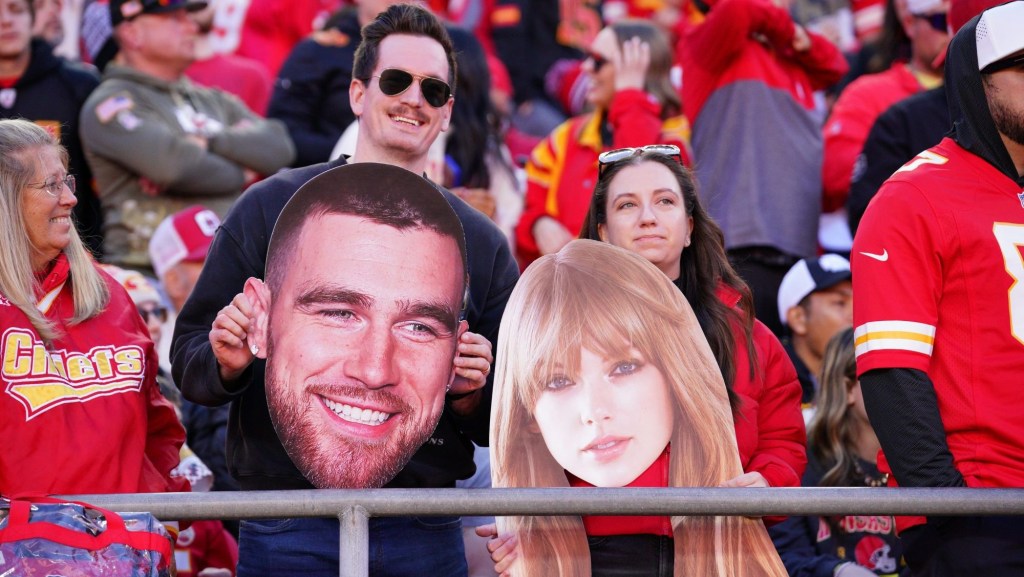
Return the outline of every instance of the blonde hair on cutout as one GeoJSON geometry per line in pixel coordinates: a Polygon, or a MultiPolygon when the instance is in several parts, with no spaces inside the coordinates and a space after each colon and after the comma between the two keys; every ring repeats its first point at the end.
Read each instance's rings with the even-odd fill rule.
{"type": "MultiPolygon", "coordinates": [[[[644,258],[617,247],[592,240],[574,240],[556,254],[544,256],[527,269],[511,295],[500,326],[491,421],[492,475],[494,487],[568,487],[566,473],[551,455],[540,433],[531,431],[532,413],[543,386],[543,376],[553,373],[554,366],[579,367],[581,347],[608,355],[634,348],[660,371],[670,388],[675,425],[670,442],[669,487],[713,487],[742,473],[735,441],[733,421],[721,373],[689,304],[664,274],[644,258]]],[[[675,553],[674,574],[728,577],[786,575],[760,520],[737,517],[672,517],[675,553]]],[[[518,535],[520,548],[513,575],[521,576],[589,577],[591,573],[589,550],[581,517],[517,516],[497,519],[500,532],[518,535]]]]}
{"type": "MultiPolygon", "coordinates": [[[[26,191],[36,172],[41,151],[46,148],[57,149],[63,164],[67,167],[67,152],[49,132],[30,121],[19,119],[0,120],[0,246],[4,246],[4,254],[0,261],[0,293],[24,313],[45,342],[49,342],[58,337],[59,329],[36,308],[36,294],[40,286],[31,265],[31,255],[36,249],[31,244],[23,214],[26,191]]],[[[106,284],[95,267],[93,258],[79,238],[77,231],[72,225],[69,244],[64,250],[70,266],[70,280],[73,291],[74,314],[68,323],[76,324],[100,314],[109,301],[109,292],[106,284]]]]}

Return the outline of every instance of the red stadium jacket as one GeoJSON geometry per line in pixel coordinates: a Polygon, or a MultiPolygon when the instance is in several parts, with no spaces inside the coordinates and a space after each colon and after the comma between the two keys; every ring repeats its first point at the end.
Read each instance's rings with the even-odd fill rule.
{"type": "Polygon", "coordinates": [[[110,292],[110,302],[102,314],[74,325],[67,322],[73,315],[72,287],[67,259],[62,255],[42,282],[37,306],[57,327],[61,335],[47,347],[22,311],[0,294],[0,367],[0,434],[4,447],[0,454],[0,493],[7,495],[188,491],[187,480],[170,478],[170,472],[177,464],[185,434],[171,404],[161,395],[155,379],[158,368],[155,349],[142,320],[125,290],[106,273],[101,272],[110,292]]]}

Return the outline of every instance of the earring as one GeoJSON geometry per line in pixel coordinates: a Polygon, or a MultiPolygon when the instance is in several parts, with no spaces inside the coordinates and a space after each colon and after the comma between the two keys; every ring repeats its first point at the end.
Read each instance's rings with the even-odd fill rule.
{"type": "Polygon", "coordinates": [[[250,341],[248,344],[249,349],[253,356],[255,356],[259,353],[259,348],[255,343],[250,341]]]}

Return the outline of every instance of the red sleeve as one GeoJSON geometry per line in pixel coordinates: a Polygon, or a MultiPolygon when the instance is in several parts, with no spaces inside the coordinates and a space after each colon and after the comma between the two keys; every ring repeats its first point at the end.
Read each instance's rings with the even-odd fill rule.
{"type": "MultiPolygon", "coordinates": [[[[885,183],[868,208],[858,230],[851,255],[855,299],[854,316],[857,375],[879,368],[910,368],[928,373],[942,290],[942,241],[933,234],[939,218],[920,188],[905,181],[891,179],[885,183]]],[[[925,151],[899,171],[913,170],[928,160],[929,151],[925,151]]],[[[922,186],[938,184],[922,180],[922,186]]]]}
{"type": "Polygon", "coordinates": [[[533,226],[541,216],[551,216],[547,206],[549,196],[557,193],[558,179],[566,158],[568,142],[571,137],[570,132],[574,123],[570,120],[560,125],[546,138],[534,148],[526,165],[527,185],[523,211],[515,230],[517,251],[522,263],[528,263],[540,256],[532,231],[533,226]]]}
{"type": "Polygon", "coordinates": [[[644,146],[648,144],[661,143],[661,134],[662,122],[660,118],[661,106],[654,97],[642,90],[634,89],[616,91],[609,109],[608,118],[612,128],[613,142],[609,149],[644,146]]]}
{"type": "Polygon", "coordinates": [[[154,345],[150,345],[147,350],[147,365],[145,381],[143,387],[146,398],[147,424],[145,455],[149,466],[144,466],[142,474],[144,478],[140,481],[146,492],[189,492],[190,488],[188,481],[182,477],[171,477],[170,472],[180,463],[180,449],[185,439],[185,431],[172,404],[163,396],[156,381],[158,363],[154,345]]]}
{"type": "Polygon", "coordinates": [[[747,472],[756,471],[762,474],[772,487],[798,487],[807,462],[806,447],[806,433],[800,404],[801,390],[793,365],[778,339],[760,321],[756,321],[753,334],[758,355],[759,370],[763,371],[764,387],[759,403],[758,420],[758,444],[756,453],[751,457],[747,465],[747,472]]]}
{"type": "Polygon", "coordinates": [[[641,90],[630,89],[617,92],[609,110],[609,120],[612,126],[613,136],[613,145],[604,149],[628,148],[644,146],[650,144],[673,144],[680,148],[681,162],[687,166],[692,166],[692,157],[689,144],[690,128],[688,120],[683,116],[677,116],[664,121],[661,120],[661,105],[649,94],[641,90]]]}
{"type": "Polygon", "coordinates": [[[849,64],[839,49],[830,41],[821,35],[808,31],[806,31],[811,41],[811,46],[808,50],[800,52],[794,51],[790,48],[793,60],[799,63],[806,73],[813,88],[817,90],[825,89],[839,82],[849,70],[849,64]]]}
{"type": "Polygon", "coordinates": [[[220,521],[203,521],[193,523],[193,527],[201,523],[207,526],[205,533],[207,538],[204,548],[204,567],[196,567],[197,571],[206,568],[218,568],[229,569],[235,575],[238,558],[238,550],[237,543],[234,538],[224,527],[220,521]]]}
{"type": "Polygon", "coordinates": [[[776,6],[769,0],[721,0],[715,4],[703,23],[691,29],[683,41],[689,44],[693,53],[699,55],[701,65],[711,70],[720,70],[728,66],[729,62],[743,50],[752,33],[760,33],[767,37],[774,45],[787,45],[791,43],[794,31],[793,24],[788,12],[776,6]]]}
{"type": "Polygon", "coordinates": [[[824,153],[822,172],[823,182],[823,211],[832,212],[843,206],[849,193],[852,171],[857,157],[860,153],[875,117],[873,110],[868,107],[856,82],[845,90],[836,103],[828,120],[823,129],[824,153]]]}

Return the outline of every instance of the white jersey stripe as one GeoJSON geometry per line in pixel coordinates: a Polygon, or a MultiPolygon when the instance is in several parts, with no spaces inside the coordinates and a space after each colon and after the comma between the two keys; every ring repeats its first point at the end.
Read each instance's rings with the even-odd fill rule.
{"type": "Polygon", "coordinates": [[[925,342],[920,340],[893,338],[878,338],[876,339],[867,339],[862,342],[858,342],[855,349],[855,353],[857,357],[870,352],[886,350],[890,351],[897,350],[902,350],[920,353],[931,357],[933,346],[931,341],[925,342]]]}
{"type": "Polygon", "coordinates": [[[876,321],[864,323],[855,329],[855,338],[859,340],[861,337],[870,333],[889,332],[899,332],[914,333],[930,338],[934,338],[936,329],[935,326],[917,322],[905,321],[876,321]]]}

